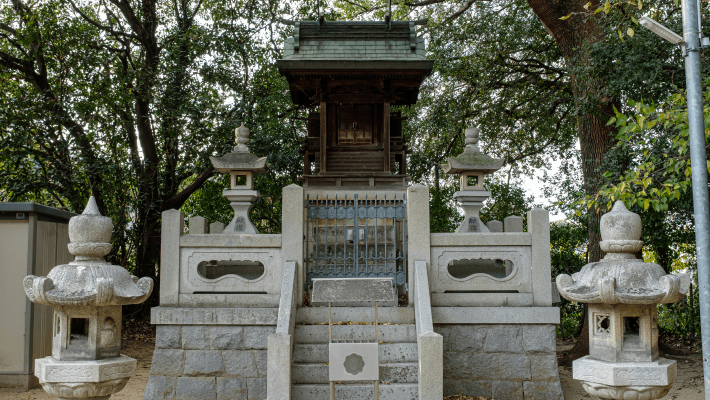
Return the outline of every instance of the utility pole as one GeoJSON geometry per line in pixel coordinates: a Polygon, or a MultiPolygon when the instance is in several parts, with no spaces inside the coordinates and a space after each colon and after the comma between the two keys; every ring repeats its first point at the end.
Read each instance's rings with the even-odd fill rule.
{"type": "Polygon", "coordinates": [[[699,296],[705,395],[705,400],[710,400],[710,333],[710,212],[708,192],[707,153],[706,149],[700,51],[704,47],[710,47],[710,40],[702,36],[701,25],[700,0],[682,0],[683,37],[679,36],[669,29],[647,17],[639,17],[639,23],[671,43],[681,45],[685,61],[690,153],[692,176],[692,186],[696,247],[696,252],[699,296]]]}
{"type": "Polygon", "coordinates": [[[701,52],[700,9],[698,0],[682,0],[684,52],[685,59],[690,153],[691,158],[693,199],[699,292],[704,379],[705,399],[710,400],[710,365],[707,361],[710,357],[710,211],[708,193],[708,183],[703,103],[700,50],[701,52]]]}

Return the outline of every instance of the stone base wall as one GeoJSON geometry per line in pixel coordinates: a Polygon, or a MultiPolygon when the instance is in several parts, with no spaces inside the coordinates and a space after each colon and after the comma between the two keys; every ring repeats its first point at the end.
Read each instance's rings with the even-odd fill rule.
{"type": "Polygon", "coordinates": [[[204,400],[208,399],[227,400],[266,400],[267,346],[267,337],[275,331],[276,326],[231,325],[157,325],[156,345],[153,357],[149,381],[144,393],[144,400],[180,399],[187,400],[204,400]]]}
{"type": "Polygon", "coordinates": [[[444,337],[444,395],[454,395],[481,396],[498,400],[564,400],[559,378],[556,354],[556,337],[554,324],[533,324],[527,325],[505,324],[448,324],[435,326],[435,331],[444,337]]]}

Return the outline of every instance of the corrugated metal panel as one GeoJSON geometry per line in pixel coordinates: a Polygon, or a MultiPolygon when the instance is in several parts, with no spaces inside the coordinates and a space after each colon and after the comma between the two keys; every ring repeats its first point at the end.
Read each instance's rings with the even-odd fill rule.
{"type": "Polygon", "coordinates": [[[0,373],[24,373],[25,325],[25,319],[27,302],[22,283],[27,271],[27,267],[29,225],[27,220],[23,221],[1,221],[0,226],[0,272],[2,272],[2,279],[0,279],[0,316],[2,323],[0,323],[0,373]]]}
{"type": "MultiPolygon", "coordinates": [[[[35,269],[34,274],[38,276],[46,276],[56,264],[57,256],[57,240],[58,232],[57,223],[42,221],[37,221],[37,231],[35,253],[35,269]]],[[[51,355],[53,311],[53,307],[45,305],[33,304],[34,310],[33,330],[32,334],[33,338],[32,356],[33,360],[51,355]]],[[[31,370],[34,370],[34,363],[32,360],[31,365],[31,370]]]]}

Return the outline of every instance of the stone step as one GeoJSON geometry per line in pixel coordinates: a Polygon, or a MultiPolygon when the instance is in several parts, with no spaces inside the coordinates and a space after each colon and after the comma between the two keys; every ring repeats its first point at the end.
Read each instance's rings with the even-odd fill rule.
{"type": "MultiPolygon", "coordinates": [[[[331,307],[331,319],[333,323],[340,322],[348,322],[352,321],[374,323],[374,307],[331,307]]],[[[407,307],[378,307],[378,323],[403,324],[414,324],[414,309],[407,307]]],[[[296,324],[316,324],[328,322],[328,307],[306,307],[297,309],[296,320],[296,324]]]]}
{"type": "MultiPolygon", "coordinates": [[[[382,341],[386,343],[416,343],[417,338],[415,325],[408,325],[383,325],[379,326],[379,332],[378,341],[382,341]]],[[[344,340],[369,341],[375,339],[375,325],[334,325],[332,328],[332,336],[333,340],[344,340]]],[[[296,343],[324,344],[329,342],[328,325],[296,325],[294,337],[296,343]]]]}
{"type": "MultiPolygon", "coordinates": [[[[379,391],[380,400],[418,400],[418,386],[415,382],[414,384],[389,384],[391,385],[380,384],[379,391]]],[[[369,383],[359,383],[355,384],[335,384],[335,398],[339,400],[357,400],[370,399],[374,398],[373,391],[373,384],[369,383]]],[[[329,384],[298,384],[292,386],[292,400],[329,400],[329,384]]]]}
{"type": "MultiPolygon", "coordinates": [[[[418,352],[417,343],[386,343],[379,345],[379,357],[380,363],[418,362],[418,352]]],[[[293,354],[293,362],[298,363],[327,363],[329,354],[328,349],[328,344],[295,344],[293,354]]]]}
{"type": "MultiPolygon", "coordinates": [[[[418,363],[381,363],[379,367],[380,371],[380,380],[381,384],[418,383],[418,363]]],[[[313,364],[298,363],[292,364],[291,373],[292,384],[305,384],[309,383],[318,384],[327,384],[329,381],[329,366],[323,363],[313,364]]]]}

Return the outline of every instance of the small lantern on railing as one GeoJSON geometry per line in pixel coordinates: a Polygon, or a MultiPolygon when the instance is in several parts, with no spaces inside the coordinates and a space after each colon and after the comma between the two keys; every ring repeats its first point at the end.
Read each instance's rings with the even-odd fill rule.
{"type": "Polygon", "coordinates": [[[231,201],[230,205],[234,210],[234,217],[222,234],[258,234],[258,231],[249,218],[249,212],[253,206],[253,202],[259,197],[258,191],[254,190],[254,175],[267,172],[269,167],[266,161],[266,157],[259,157],[251,153],[248,147],[250,130],[243,125],[236,129],[236,145],[232,152],[219,157],[209,157],[217,172],[230,174],[230,190],[223,190],[223,195],[231,201]]]}
{"type": "Polygon", "coordinates": [[[502,167],[503,160],[493,158],[481,152],[478,145],[480,129],[473,127],[465,130],[466,144],[464,152],[457,157],[449,158],[443,168],[446,174],[460,174],[460,190],[453,195],[461,205],[465,213],[465,219],[458,229],[457,233],[482,232],[489,232],[488,228],[480,220],[479,213],[484,201],[491,196],[491,192],[484,189],[483,182],[485,176],[498,170],[502,167]]]}

